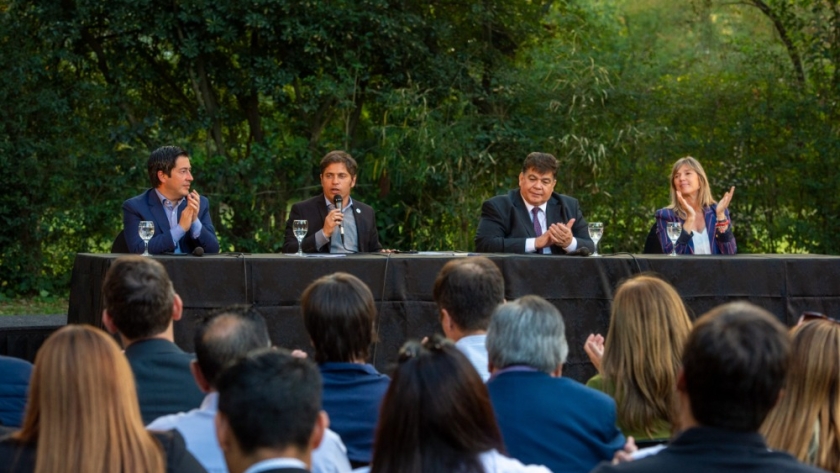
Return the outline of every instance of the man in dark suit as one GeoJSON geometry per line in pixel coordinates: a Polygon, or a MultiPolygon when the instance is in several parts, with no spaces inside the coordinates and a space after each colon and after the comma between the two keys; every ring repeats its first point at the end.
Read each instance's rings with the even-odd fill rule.
{"type": "Polygon", "coordinates": [[[587,224],[582,214],[578,201],[571,197],[554,192],[558,162],[552,154],[533,152],[526,157],[519,178],[519,189],[487,200],[482,205],[481,217],[475,237],[476,251],[496,253],[525,253],[568,254],[582,247],[594,251],[594,244],[589,237],[587,224]]]}
{"type": "Polygon", "coordinates": [[[294,357],[284,350],[267,350],[255,351],[231,365],[220,374],[217,384],[219,394],[218,411],[215,419],[217,436],[230,473],[306,473],[310,468],[312,451],[320,444],[329,421],[321,408],[321,379],[317,367],[310,360],[294,357]]]}
{"type": "Polygon", "coordinates": [[[175,146],[164,146],[152,152],[147,162],[147,169],[152,188],[139,195],[125,201],[123,205],[124,234],[129,252],[138,254],[144,251],[144,243],[137,232],[140,221],[154,221],[154,235],[149,242],[148,248],[149,254],[176,253],[192,253],[198,247],[202,248],[203,253],[219,253],[219,245],[209,213],[209,201],[190,188],[192,177],[189,156],[185,150],[175,146]]]}
{"type": "Polygon", "coordinates": [[[786,330],[770,312],[745,302],[735,302],[714,309],[697,320],[684,349],[682,369],[677,378],[677,425],[680,431],[667,447],[650,456],[618,465],[603,464],[594,472],[640,472],[653,473],[679,471],[685,473],[764,471],[813,473],[823,471],[800,463],[789,454],[770,450],[758,429],[779,398],[789,364],[790,340],[786,330]]]}
{"type": "Polygon", "coordinates": [[[554,473],[587,473],[601,461],[612,459],[616,452],[625,448],[625,438],[616,426],[616,408],[614,400],[603,393],[561,376],[568,350],[562,316],[552,304],[537,296],[525,296],[512,302],[499,306],[492,316],[486,340],[491,376],[487,384],[490,397],[508,454],[522,463],[544,465],[554,473]]]}
{"type": "Polygon", "coordinates": [[[142,418],[145,425],[161,416],[186,411],[199,407],[204,396],[195,382],[190,369],[193,356],[182,351],[174,342],[173,323],[181,318],[183,306],[181,298],[176,294],[166,271],[160,263],[150,258],[134,255],[118,258],[111,266],[106,275],[102,290],[105,308],[102,315],[103,324],[109,332],[119,334],[126,356],[134,374],[142,418]]]}
{"type": "Polygon", "coordinates": [[[322,158],[320,165],[320,177],[323,193],[307,200],[293,205],[286,225],[285,238],[283,249],[284,253],[293,253],[298,251],[298,243],[293,230],[293,221],[298,220],[308,220],[308,230],[301,244],[302,251],[309,253],[343,253],[376,252],[381,251],[382,247],[379,241],[374,212],[371,207],[351,198],[350,193],[356,182],[357,162],[345,151],[331,151],[322,158]],[[340,198],[341,208],[336,207],[336,198],[340,198]]]}

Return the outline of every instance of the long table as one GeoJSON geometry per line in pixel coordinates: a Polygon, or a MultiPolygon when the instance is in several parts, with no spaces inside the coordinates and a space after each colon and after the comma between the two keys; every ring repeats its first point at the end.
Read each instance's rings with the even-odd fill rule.
{"type": "MultiPolygon", "coordinates": [[[[527,294],[541,295],[559,308],[565,319],[570,352],[563,374],[583,382],[595,372],[581,346],[590,333],[606,334],[613,290],[621,280],[640,272],[654,272],[676,287],[694,318],[721,303],[745,299],[769,310],[783,322],[791,326],[804,309],[840,315],[840,257],[799,255],[683,256],[620,254],[601,257],[575,257],[487,254],[503,271],[508,301],[527,294]]],[[[311,351],[300,313],[300,296],[307,285],[317,277],[341,271],[356,275],[369,286],[377,302],[379,339],[372,351],[372,362],[380,371],[387,372],[393,367],[399,347],[409,338],[420,338],[440,331],[436,307],[432,298],[433,281],[441,267],[452,258],[471,257],[464,253],[441,254],[371,254],[340,257],[304,257],[270,254],[243,254],[192,256],[153,256],[165,266],[184,305],[184,318],[175,324],[175,342],[188,352],[193,349],[192,333],[196,319],[208,311],[231,304],[252,304],[266,317],[272,341],[279,346],[311,351]]],[[[68,323],[85,323],[101,326],[102,299],[101,286],[109,266],[120,254],[77,254],[72,275],[68,323]]]]}

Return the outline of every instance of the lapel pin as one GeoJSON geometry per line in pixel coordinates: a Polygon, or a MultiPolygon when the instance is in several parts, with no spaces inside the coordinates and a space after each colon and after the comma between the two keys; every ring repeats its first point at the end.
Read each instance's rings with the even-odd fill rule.
{"type": "Polygon", "coordinates": [[[356,208],[356,212],[357,214],[361,214],[361,210],[358,208],[356,208]]]}

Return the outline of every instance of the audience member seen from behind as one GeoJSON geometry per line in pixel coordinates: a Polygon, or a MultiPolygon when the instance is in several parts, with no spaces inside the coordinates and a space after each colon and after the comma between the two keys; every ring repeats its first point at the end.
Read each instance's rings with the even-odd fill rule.
{"type": "Polygon", "coordinates": [[[348,457],[352,465],[356,467],[370,463],[374,434],[381,402],[391,380],[367,363],[370,347],[375,338],[374,325],[376,310],[372,294],[367,286],[356,277],[346,273],[336,273],[318,279],[307,287],[302,296],[301,304],[304,324],[315,350],[315,359],[318,363],[323,381],[323,408],[329,415],[332,428],[338,433],[348,449],[348,457]]]}
{"type": "Polygon", "coordinates": [[[665,440],[670,437],[675,398],[674,386],[681,366],[682,350],[691,328],[691,322],[681,298],[674,288],[665,281],[649,275],[641,275],[623,282],[616,291],[612,304],[610,324],[606,341],[600,334],[588,336],[584,349],[600,373],[587,382],[587,386],[603,391],[616,399],[618,423],[624,434],[638,440],[665,440]]]}
{"type": "Polygon", "coordinates": [[[218,377],[219,402],[216,420],[216,431],[230,473],[259,472],[308,473],[313,450],[319,445],[329,422],[327,416],[321,409],[321,380],[317,369],[311,361],[293,356],[286,351],[266,349],[254,352],[230,365],[218,377]]]}
{"type": "Polygon", "coordinates": [[[0,441],[0,472],[35,473],[119,472],[124,473],[170,472],[203,473],[203,469],[186,449],[182,437],[176,432],[149,432],[145,430],[140,416],[131,369],[114,340],[99,329],[83,325],[69,325],[60,329],[47,339],[37,354],[27,409],[21,430],[0,441]]]}
{"type": "Polygon", "coordinates": [[[154,235],[148,243],[149,254],[176,253],[192,253],[200,247],[202,253],[218,253],[220,248],[211,219],[208,199],[190,188],[193,178],[191,173],[190,158],[186,151],[176,146],[164,146],[152,151],[147,162],[147,172],[152,187],[141,194],[125,201],[122,206],[124,227],[124,235],[129,251],[138,254],[144,251],[145,245],[138,232],[139,222],[144,221],[154,221],[154,235]]]}
{"type": "Polygon", "coordinates": [[[181,299],[175,292],[165,268],[155,260],[140,256],[126,256],[116,260],[107,272],[102,290],[105,308],[102,317],[103,325],[112,333],[118,333],[125,349],[125,355],[131,366],[137,386],[137,394],[144,423],[148,423],[161,416],[186,411],[200,406],[204,397],[194,380],[190,368],[193,356],[182,351],[174,342],[173,323],[181,318],[183,306],[181,299]]]}
{"type": "Polygon", "coordinates": [[[770,411],[779,400],[790,359],[790,339],[784,327],[767,311],[745,301],[719,306],[697,320],[684,347],[682,369],[677,380],[678,411],[680,432],[668,446],[654,455],[617,465],[604,464],[595,469],[595,473],[614,472],[663,473],[677,471],[681,473],[740,473],[745,471],[812,472],[822,471],[799,462],[789,454],[769,449],[763,437],[758,431],[770,411]]]}
{"type": "Polygon", "coordinates": [[[383,402],[371,472],[376,473],[427,473],[448,472],[471,473],[550,473],[544,466],[527,466],[502,454],[504,447],[485,385],[465,356],[447,340],[436,336],[424,343],[409,342],[400,350],[399,365],[383,402]]]}
{"type": "Polygon", "coordinates": [[[467,259],[455,259],[448,262],[441,270],[434,284],[433,295],[439,310],[442,329],[447,338],[455,342],[455,346],[465,354],[485,382],[489,379],[487,352],[485,345],[486,333],[493,312],[499,304],[504,303],[504,279],[497,266],[485,257],[472,257],[467,259]]]}
{"type": "Polygon", "coordinates": [[[734,192],[734,186],[717,202],[713,199],[708,179],[700,163],[691,156],[678,159],[671,170],[670,196],[670,205],[655,212],[657,234],[664,253],[671,253],[674,246],[668,236],[667,223],[679,221],[682,225],[682,232],[676,243],[676,254],[734,254],[738,251],[732,229],[728,208],[734,192]]]}
{"type": "Polygon", "coordinates": [[[31,374],[33,367],[28,361],[8,356],[0,356],[0,426],[20,427],[24,411],[31,374]]]}
{"type": "MultiPolygon", "coordinates": [[[[197,385],[207,394],[200,408],[187,412],[165,416],[157,419],[146,427],[151,430],[162,430],[177,429],[183,436],[190,451],[201,463],[209,473],[228,473],[223,454],[217,440],[214,423],[218,404],[217,378],[223,367],[255,350],[267,348],[271,345],[265,320],[255,309],[247,306],[232,306],[211,314],[198,322],[194,336],[196,359],[191,366],[197,385]]],[[[337,434],[327,430],[324,440],[312,454],[312,470],[316,473],[348,473],[350,468],[345,449],[337,434]]]]}
{"type": "Polygon", "coordinates": [[[492,376],[487,385],[508,454],[524,463],[545,465],[554,473],[586,473],[601,461],[612,459],[615,453],[625,447],[625,438],[616,426],[616,409],[614,400],[605,394],[561,375],[568,351],[562,314],[551,304],[538,296],[525,296],[517,300],[501,305],[493,315],[486,340],[492,376]]]}
{"type": "Polygon", "coordinates": [[[784,393],[765,421],[761,430],[771,448],[787,451],[800,460],[831,472],[840,472],[840,323],[829,319],[809,321],[795,329],[792,350],[792,362],[785,382],[784,393]]]}

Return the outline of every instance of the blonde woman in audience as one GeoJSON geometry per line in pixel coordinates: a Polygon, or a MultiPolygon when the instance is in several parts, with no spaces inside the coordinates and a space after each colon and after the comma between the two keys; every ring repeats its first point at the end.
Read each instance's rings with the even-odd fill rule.
{"type": "Polygon", "coordinates": [[[201,473],[205,471],[186,450],[183,439],[177,432],[147,433],[141,420],[131,368],[114,340],[99,329],[82,325],[68,325],[48,338],[37,354],[24,421],[21,429],[0,441],[0,472],[29,473],[154,473],[166,471],[170,473],[201,473]]]}
{"type": "Polygon", "coordinates": [[[600,335],[589,335],[584,349],[599,372],[586,385],[611,395],[617,403],[617,422],[625,435],[634,437],[637,441],[669,439],[672,428],[672,413],[677,375],[681,366],[682,349],[691,329],[691,323],[683,303],[676,290],[665,281],[649,275],[641,275],[623,282],[616,291],[612,305],[610,324],[606,340],[600,335]]]}
{"type": "Polygon", "coordinates": [[[802,461],[831,472],[840,472],[840,323],[827,319],[806,322],[795,329],[792,350],[792,360],[784,388],[784,394],[764,422],[761,431],[771,448],[787,451],[802,461]]]}

